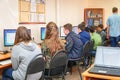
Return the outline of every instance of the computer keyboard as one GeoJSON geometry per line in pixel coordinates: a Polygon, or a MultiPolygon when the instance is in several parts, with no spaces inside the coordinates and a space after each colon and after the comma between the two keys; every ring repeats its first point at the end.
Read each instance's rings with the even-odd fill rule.
{"type": "Polygon", "coordinates": [[[104,67],[100,66],[102,67],[98,66],[94,66],[89,72],[94,73],[104,74],[109,75],[120,76],[120,68],[116,68],[108,67],[104,67]]]}
{"type": "Polygon", "coordinates": [[[0,61],[0,65],[12,64],[11,63],[11,59],[5,59],[7,60],[0,61]]]}

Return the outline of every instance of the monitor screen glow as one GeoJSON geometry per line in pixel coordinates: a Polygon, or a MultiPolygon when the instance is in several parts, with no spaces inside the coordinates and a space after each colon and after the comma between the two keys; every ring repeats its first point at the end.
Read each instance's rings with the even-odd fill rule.
{"type": "Polygon", "coordinates": [[[44,40],[46,31],[46,28],[45,27],[41,27],[41,40],[44,40]]]}
{"type": "MultiPolygon", "coordinates": [[[[4,29],[4,46],[13,46],[14,44],[15,37],[16,33],[16,29],[4,29]]],[[[28,29],[28,31],[30,34],[31,36],[31,29],[28,29]]]]}
{"type": "Polygon", "coordinates": [[[64,33],[64,27],[61,26],[60,29],[60,37],[65,37],[66,35],[64,33]]]}
{"type": "Polygon", "coordinates": [[[4,46],[13,46],[14,44],[15,37],[16,31],[15,29],[5,29],[4,32],[4,46]]]}
{"type": "Polygon", "coordinates": [[[120,53],[120,48],[118,47],[108,47],[98,46],[96,51],[95,62],[94,64],[100,66],[113,67],[119,67],[120,69],[120,56],[119,51],[120,53]]]}

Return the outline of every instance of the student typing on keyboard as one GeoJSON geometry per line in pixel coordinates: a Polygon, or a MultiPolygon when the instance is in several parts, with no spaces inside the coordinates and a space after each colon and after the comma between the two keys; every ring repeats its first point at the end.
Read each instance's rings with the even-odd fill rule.
{"type": "Polygon", "coordinates": [[[9,68],[3,71],[2,80],[7,80],[9,77],[9,80],[24,80],[25,78],[25,76],[28,65],[30,62],[36,55],[41,54],[41,50],[38,46],[38,45],[33,42],[29,33],[29,32],[26,27],[22,26],[21,26],[17,29],[15,38],[14,47],[12,49],[11,58],[12,64],[12,68],[9,68]]]}

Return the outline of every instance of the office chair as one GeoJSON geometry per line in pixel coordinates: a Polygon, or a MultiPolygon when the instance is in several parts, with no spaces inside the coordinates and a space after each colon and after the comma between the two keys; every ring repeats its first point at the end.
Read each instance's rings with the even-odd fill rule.
{"type": "Polygon", "coordinates": [[[94,40],[91,40],[90,42],[89,55],[90,55],[89,58],[90,56],[89,67],[92,63],[92,58],[95,53],[96,51],[93,50],[94,46],[94,40]],[[93,51],[94,53],[92,53],[93,51]]]}
{"type": "Polygon", "coordinates": [[[29,64],[27,70],[25,78],[25,80],[44,80],[44,74],[45,66],[45,62],[44,58],[40,56],[36,56],[29,64]]]}
{"type": "Polygon", "coordinates": [[[59,51],[55,53],[55,54],[52,58],[50,62],[50,68],[49,69],[45,69],[45,78],[48,79],[52,80],[52,78],[62,78],[62,80],[65,80],[65,75],[68,61],[68,58],[66,52],[63,50],[59,50],[59,51]]]}
{"type": "Polygon", "coordinates": [[[90,66],[91,58],[91,54],[88,52],[90,52],[90,48],[93,46],[89,44],[91,44],[91,41],[88,41],[88,43],[87,41],[83,47],[83,52],[82,50],[83,55],[82,55],[84,58],[84,62],[83,60],[85,70],[90,66]]]}
{"type": "MultiPolygon", "coordinates": [[[[82,49],[81,56],[78,58],[73,59],[69,59],[69,61],[73,61],[76,62],[78,71],[80,76],[80,79],[82,80],[81,70],[80,69],[80,64],[78,63],[83,62],[83,64],[85,67],[86,70],[86,62],[85,64],[86,59],[85,61],[87,55],[89,51],[89,47],[90,43],[89,41],[85,43],[82,49]]],[[[71,75],[72,73],[72,66],[71,68],[71,75]]]]}

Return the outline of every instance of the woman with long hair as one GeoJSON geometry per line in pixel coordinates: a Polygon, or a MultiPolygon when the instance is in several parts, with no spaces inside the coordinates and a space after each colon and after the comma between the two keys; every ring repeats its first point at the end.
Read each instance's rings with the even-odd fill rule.
{"type": "Polygon", "coordinates": [[[42,48],[44,55],[45,53],[47,63],[46,64],[46,69],[49,69],[49,64],[51,59],[55,53],[56,52],[59,50],[64,49],[64,45],[60,38],[59,37],[59,31],[57,25],[53,22],[49,22],[46,27],[46,35],[43,43],[42,44],[42,48]]]}
{"type": "Polygon", "coordinates": [[[31,60],[36,56],[40,54],[41,54],[41,50],[38,46],[38,45],[33,42],[31,38],[30,34],[27,28],[23,26],[22,26],[18,27],[18,28],[16,32],[15,40],[14,45],[12,49],[11,59],[12,63],[12,66],[13,70],[11,69],[5,69],[7,70],[3,71],[3,75],[2,80],[7,80],[6,77],[13,78],[15,80],[24,80],[25,78],[26,73],[27,69],[28,66],[31,60]]]}

